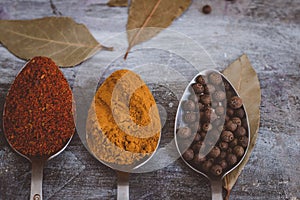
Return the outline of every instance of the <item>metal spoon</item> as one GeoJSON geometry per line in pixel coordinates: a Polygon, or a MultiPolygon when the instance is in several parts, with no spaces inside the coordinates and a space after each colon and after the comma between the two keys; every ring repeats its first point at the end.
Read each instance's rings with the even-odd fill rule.
{"type": "MultiPolygon", "coordinates": [[[[55,157],[63,151],[67,146],[71,140],[75,132],[75,126],[74,129],[70,138],[63,148],[62,148],[56,153],[52,155],[46,156],[28,156],[21,153],[11,144],[9,140],[6,136],[6,134],[4,134],[6,139],[13,150],[17,152],[20,155],[30,161],[32,165],[31,180],[31,187],[30,200],[42,200],[42,188],[43,172],[43,168],[46,162],[55,157]]],[[[3,112],[3,117],[2,119],[9,117],[9,114],[5,112],[6,110],[7,102],[5,102],[3,112]]],[[[18,74],[17,76],[20,76],[20,73],[26,68],[27,62],[22,68],[18,74]]],[[[63,118],[57,118],[56,116],[55,120],[58,121],[62,121],[65,119],[63,118]]],[[[3,121],[3,129],[4,133],[6,132],[4,124],[4,119],[3,121]]],[[[9,94],[12,90],[12,88],[10,88],[7,97],[9,94]]],[[[66,88],[66,89],[71,91],[70,87],[66,88]]]]}
{"type": "MultiPolygon", "coordinates": [[[[177,148],[182,158],[186,164],[196,172],[201,174],[210,180],[211,186],[212,199],[215,200],[221,200],[223,199],[222,192],[222,180],[225,176],[236,168],[243,160],[247,152],[249,146],[250,138],[249,122],[248,118],[247,113],[244,106],[242,106],[243,110],[244,110],[247,122],[248,127],[247,131],[248,141],[247,149],[246,147],[244,154],[240,159],[239,162],[234,165],[233,167],[228,170],[221,176],[215,177],[206,172],[198,170],[184,159],[182,155],[184,152],[189,146],[193,142],[193,138],[189,139],[187,144],[184,145],[184,150],[178,146],[183,145],[179,143],[179,139],[176,133],[177,129],[180,127],[188,126],[187,125],[183,120],[182,115],[183,117],[183,111],[181,107],[182,106],[179,106],[177,111],[175,125],[175,140],[177,148]]],[[[211,73],[216,73],[222,76],[222,78],[226,80],[228,82],[235,93],[238,96],[237,92],[230,82],[224,75],[219,72],[215,70],[205,70],[196,75],[193,79],[189,84],[184,93],[180,101],[179,105],[182,105],[182,102],[188,99],[188,95],[192,93],[190,91],[190,87],[194,82],[195,84],[195,78],[199,76],[200,75],[207,75],[211,73]]],[[[207,150],[205,156],[209,151],[210,150],[207,150]]],[[[205,140],[204,138],[204,142],[205,144],[205,140]]],[[[223,90],[225,91],[224,87],[223,90]]]]}

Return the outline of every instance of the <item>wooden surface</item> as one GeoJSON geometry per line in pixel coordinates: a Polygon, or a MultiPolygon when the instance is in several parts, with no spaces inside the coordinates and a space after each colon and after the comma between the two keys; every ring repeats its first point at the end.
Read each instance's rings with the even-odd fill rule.
{"type": "MultiPolygon", "coordinates": [[[[253,0],[238,0],[234,3],[218,0],[211,1],[194,1],[191,7],[179,20],[175,21],[169,29],[186,35],[202,46],[216,64],[218,69],[223,69],[242,54],[246,53],[258,74],[262,90],[261,123],[257,144],[251,157],[234,188],[231,195],[231,199],[283,199],[296,200],[300,199],[300,57],[299,53],[300,33],[300,0],[267,0],[263,1],[253,0]],[[209,15],[203,15],[199,10],[204,4],[209,2],[212,7],[213,12],[209,15]]],[[[116,199],[116,173],[92,157],[83,145],[77,133],[64,152],[50,161],[45,167],[43,187],[44,199],[116,199]]],[[[68,1],[58,0],[0,0],[0,19],[29,19],[57,15],[70,16],[78,22],[86,24],[99,42],[106,41],[110,36],[124,31],[127,19],[127,8],[111,8],[106,6],[104,0],[72,0],[68,1]]],[[[202,176],[197,174],[186,166],[182,160],[178,160],[162,169],[152,172],[140,174],[130,174],[130,199],[210,199],[210,189],[208,180],[202,176]]],[[[28,199],[30,188],[30,162],[18,155],[10,148],[3,135],[1,126],[0,135],[0,199],[28,199]]],[[[164,142],[171,140],[173,135],[174,121],[178,99],[175,93],[180,94],[184,87],[178,82],[169,82],[165,85],[152,85],[151,88],[156,98],[165,109],[167,113],[167,120],[163,130],[164,142]]],[[[25,62],[12,55],[6,48],[0,46],[0,113],[2,113],[6,94],[14,78],[25,62]]],[[[191,78],[197,71],[179,58],[165,56],[158,51],[151,53],[141,54],[139,62],[166,60],[169,65],[175,65],[185,78],[191,78]]],[[[72,86],[78,81],[78,70],[81,74],[83,66],[87,71],[89,66],[98,66],[99,71],[103,72],[103,58],[109,52],[99,52],[96,56],[81,65],[74,68],[62,69],[72,86]]],[[[85,77],[92,76],[92,72],[86,71],[85,77]]],[[[79,85],[85,83],[79,81],[79,85]]],[[[137,61],[132,58],[131,62],[137,61]]],[[[175,43],[181,41],[171,41],[175,43]]]]}

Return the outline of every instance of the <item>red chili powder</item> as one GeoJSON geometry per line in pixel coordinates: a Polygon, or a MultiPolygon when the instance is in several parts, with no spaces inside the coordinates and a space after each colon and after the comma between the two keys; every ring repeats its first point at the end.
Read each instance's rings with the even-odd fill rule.
{"type": "Polygon", "coordinates": [[[12,147],[22,154],[29,157],[36,156],[50,156],[56,153],[64,147],[75,132],[75,128],[73,106],[73,98],[71,90],[68,83],[63,74],[55,63],[50,58],[44,57],[35,57],[29,61],[16,78],[10,89],[6,99],[3,118],[4,132],[8,141],[12,147]]]}

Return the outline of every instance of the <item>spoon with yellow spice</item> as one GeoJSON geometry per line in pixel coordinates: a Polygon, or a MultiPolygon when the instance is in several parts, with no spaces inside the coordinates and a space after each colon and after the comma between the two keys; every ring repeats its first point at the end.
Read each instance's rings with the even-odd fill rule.
{"type": "Polygon", "coordinates": [[[89,110],[86,125],[86,143],[91,154],[102,163],[111,168],[116,170],[118,175],[118,190],[117,199],[129,199],[129,173],[140,167],[148,161],[157,149],[160,139],[161,123],[158,108],[154,99],[149,89],[140,77],[132,71],[126,70],[117,70],[110,75],[101,85],[97,90],[89,110]]]}

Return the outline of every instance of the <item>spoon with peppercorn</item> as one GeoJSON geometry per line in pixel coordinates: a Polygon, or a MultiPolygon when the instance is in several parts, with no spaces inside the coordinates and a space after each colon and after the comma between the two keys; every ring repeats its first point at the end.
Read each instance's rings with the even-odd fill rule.
{"type": "Polygon", "coordinates": [[[67,146],[75,132],[73,99],[72,92],[66,79],[58,67],[50,58],[44,57],[35,57],[28,61],[18,74],[10,88],[6,98],[3,114],[3,122],[4,134],[9,144],[16,152],[30,161],[32,165],[31,182],[31,189],[30,200],[42,200],[42,190],[43,168],[46,162],[61,153],[67,146]]]}
{"type": "Polygon", "coordinates": [[[177,148],[182,158],[187,165],[195,171],[203,175],[209,179],[211,183],[212,199],[219,200],[223,199],[222,192],[222,180],[226,175],[232,171],[241,163],[245,156],[248,149],[250,134],[248,117],[244,106],[240,97],[235,89],[227,78],[219,72],[215,70],[205,70],[194,77],[184,92],[177,111],[175,126],[175,139],[177,148]]]}

